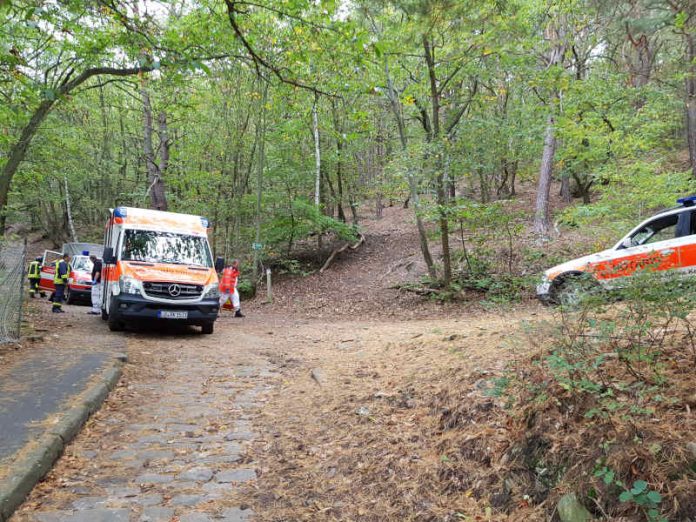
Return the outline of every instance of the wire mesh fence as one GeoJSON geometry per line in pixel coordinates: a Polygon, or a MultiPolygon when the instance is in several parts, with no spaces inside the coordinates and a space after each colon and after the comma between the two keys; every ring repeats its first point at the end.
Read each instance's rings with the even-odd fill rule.
{"type": "Polygon", "coordinates": [[[20,331],[23,295],[23,286],[26,250],[25,244],[18,242],[6,242],[0,241],[0,344],[4,343],[17,342],[20,337],[20,331]]]}

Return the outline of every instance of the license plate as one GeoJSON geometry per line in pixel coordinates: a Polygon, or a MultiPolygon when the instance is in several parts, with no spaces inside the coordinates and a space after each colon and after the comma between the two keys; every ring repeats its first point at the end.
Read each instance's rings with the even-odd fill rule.
{"type": "Polygon", "coordinates": [[[164,319],[188,319],[188,311],[173,311],[163,310],[158,312],[158,317],[164,319]]]}

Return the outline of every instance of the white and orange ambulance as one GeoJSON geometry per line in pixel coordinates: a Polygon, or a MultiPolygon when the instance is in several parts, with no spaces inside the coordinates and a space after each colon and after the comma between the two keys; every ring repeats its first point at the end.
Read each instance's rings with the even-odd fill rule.
{"type": "Polygon", "coordinates": [[[593,285],[602,287],[608,290],[622,286],[622,280],[644,270],[663,272],[667,275],[692,276],[696,271],[696,196],[678,199],[679,206],[661,212],[642,222],[611,248],[558,265],[546,271],[537,289],[537,295],[542,302],[562,304],[572,304],[593,285]]]}
{"type": "MultiPolygon", "coordinates": [[[[157,320],[202,326],[202,333],[211,334],[219,311],[219,296],[218,279],[207,237],[209,224],[207,219],[199,216],[126,207],[112,209],[105,230],[103,261],[103,277],[102,318],[108,321],[109,328],[113,331],[121,330],[129,323],[157,320]]],[[[225,260],[219,259],[215,264],[221,268],[225,260]]]]}

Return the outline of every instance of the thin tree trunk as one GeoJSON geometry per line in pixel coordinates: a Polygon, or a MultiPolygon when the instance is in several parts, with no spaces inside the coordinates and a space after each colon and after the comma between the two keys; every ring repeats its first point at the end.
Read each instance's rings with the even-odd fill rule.
{"type": "MultiPolygon", "coordinates": [[[[406,172],[410,195],[408,199],[413,201],[413,205],[420,246],[423,258],[426,265],[429,276],[431,280],[437,280],[437,275],[432,257],[429,248],[427,233],[420,214],[420,202],[417,183],[414,175],[409,165],[406,172]]],[[[385,72],[389,102],[396,121],[398,132],[403,153],[407,154],[408,145],[403,117],[399,100],[392,83],[387,60],[385,58],[385,72]]]]}
{"type": "MultiPolygon", "coordinates": [[[[436,194],[439,211],[439,223],[443,261],[443,282],[446,288],[451,284],[452,277],[451,260],[449,241],[449,223],[446,209],[448,201],[442,152],[438,150],[436,154],[436,194]]],[[[423,39],[424,54],[428,69],[432,112],[432,134],[433,142],[439,146],[440,130],[440,95],[437,86],[434,51],[428,36],[424,34],[423,39]]]]}
{"type": "Polygon", "coordinates": [[[564,203],[568,203],[572,202],[572,193],[571,189],[570,176],[567,174],[563,174],[561,180],[561,185],[560,194],[561,198],[564,203]]]}
{"type": "Polygon", "coordinates": [[[696,179],[696,62],[696,40],[692,34],[687,34],[686,38],[687,42],[687,62],[689,65],[686,80],[686,115],[687,137],[692,178],[696,179]]]}
{"type": "Polygon", "coordinates": [[[312,107],[313,129],[313,133],[315,152],[315,196],[314,198],[315,206],[319,207],[321,199],[321,159],[320,140],[318,118],[318,110],[317,106],[319,101],[319,95],[315,93],[314,103],[312,107]]]}
{"type": "MultiPolygon", "coordinates": [[[[555,119],[556,103],[560,98],[561,92],[557,89],[553,94],[549,107],[538,184],[536,199],[534,226],[534,231],[542,239],[548,238],[551,229],[549,203],[550,189],[553,172],[553,163],[557,145],[557,141],[555,129],[555,119]]],[[[563,63],[566,49],[565,35],[567,22],[564,16],[548,25],[545,32],[546,38],[554,43],[549,52],[547,63],[548,68],[557,67],[563,63]]]]}
{"type": "Polygon", "coordinates": [[[77,242],[78,241],[75,229],[72,213],[71,200],[68,185],[67,176],[64,176],[65,203],[66,205],[66,214],[68,223],[68,227],[70,232],[72,241],[77,242]]]}
{"type": "Polygon", "coordinates": [[[540,171],[537,190],[536,201],[534,224],[534,232],[543,238],[548,238],[551,227],[550,223],[549,200],[553,168],[553,162],[557,143],[554,125],[555,125],[554,116],[549,114],[547,121],[540,171]]]}
{"type": "Polygon", "coordinates": [[[258,156],[256,174],[256,195],[255,230],[255,241],[253,271],[253,283],[255,288],[259,277],[260,258],[261,252],[261,220],[262,206],[263,184],[263,177],[265,165],[265,152],[266,110],[268,90],[268,84],[264,82],[264,88],[261,101],[260,122],[258,122],[256,129],[256,140],[258,144],[258,156]]]}
{"type": "MultiPolygon", "coordinates": [[[[162,180],[160,168],[155,160],[153,145],[153,123],[152,110],[150,98],[147,88],[143,85],[141,89],[141,94],[143,102],[144,133],[143,138],[143,146],[144,158],[146,165],[148,184],[148,191],[150,196],[151,208],[158,210],[167,210],[167,204],[165,196],[163,180],[162,180]]],[[[166,118],[163,123],[166,137],[166,118]]],[[[162,125],[162,120],[159,124],[162,125]]]]}

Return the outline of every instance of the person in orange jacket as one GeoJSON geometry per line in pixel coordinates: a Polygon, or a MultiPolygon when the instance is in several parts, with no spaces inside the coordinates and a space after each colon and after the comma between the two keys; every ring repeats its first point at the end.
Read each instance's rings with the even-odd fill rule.
{"type": "Polygon", "coordinates": [[[235,317],[244,317],[240,309],[240,301],[239,294],[237,290],[237,285],[239,274],[239,261],[236,259],[232,261],[232,265],[223,269],[219,286],[220,292],[220,307],[222,308],[230,298],[235,312],[235,317]]]}

